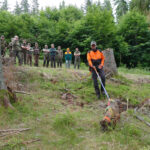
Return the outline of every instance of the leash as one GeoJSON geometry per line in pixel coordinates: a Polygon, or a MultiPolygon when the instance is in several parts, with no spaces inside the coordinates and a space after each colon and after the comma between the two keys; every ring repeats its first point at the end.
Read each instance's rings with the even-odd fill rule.
{"type": "Polygon", "coordinates": [[[105,94],[106,95],[108,100],[110,100],[110,98],[105,88],[99,75],[95,67],[94,69],[100,82],[104,90],[105,94]]]}

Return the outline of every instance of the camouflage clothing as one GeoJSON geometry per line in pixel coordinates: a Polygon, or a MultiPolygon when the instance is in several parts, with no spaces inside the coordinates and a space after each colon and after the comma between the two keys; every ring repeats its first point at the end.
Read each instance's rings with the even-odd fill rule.
{"type": "Polygon", "coordinates": [[[34,51],[34,58],[35,62],[34,65],[37,66],[39,65],[39,60],[40,50],[37,46],[37,49],[35,46],[34,51]]]}
{"type": "Polygon", "coordinates": [[[21,47],[22,49],[23,54],[23,58],[22,58],[25,65],[27,62],[27,44],[26,43],[22,43],[21,47]]]}
{"type": "Polygon", "coordinates": [[[57,65],[58,67],[62,67],[62,63],[63,55],[63,51],[61,50],[57,50],[57,65]]]}
{"type": "Polygon", "coordinates": [[[7,45],[6,41],[1,39],[1,54],[3,58],[5,55],[6,50],[7,46],[7,45]]]}
{"type": "Polygon", "coordinates": [[[9,50],[9,57],[13,57],[14,56],[13,53],[12,42],[10,42],[8,46],[9,50]]]}
{"type": "Polygon", "coordinates": [[[14,55],[13,53],[14,57],[15,64],[16,62],[16,56],[18,58],[19,64],[20,65],[22,65],[22,57],[23,55],[19,41],[15,40],[13,40],[12,44],[12,48],[14,55]]]}
{"type": "Polygon", "coordinates": [[[27,47],[27,64],[31,66],[32,66],[32,60],[33,48],[31,47],[27,47]]]}
{"type": "Polygon", "coordinates": [[[46,49],[47,48],[43,49],[44,55],[44,60],[43,64],[44,68],[46,65],[48,68],[50,59],[49,50],[48,48],[46,49]]]}
{"type": "Polygon", "coordinates": [[[77,66],[79,70],[80,66],[80,51],[75,51],[74,54],[75,58],[74,63],[74,68],[76,69],[77,66]]]}

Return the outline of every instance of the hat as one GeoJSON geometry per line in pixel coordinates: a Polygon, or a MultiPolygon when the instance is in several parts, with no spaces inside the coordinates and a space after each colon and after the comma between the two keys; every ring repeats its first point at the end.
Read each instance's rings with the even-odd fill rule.
{"type": "Polygon", "coordinates": [[[94,45],[96,45],[96,43],[97,42],[93,41],[91,42],[91,46],[94,45]]]}

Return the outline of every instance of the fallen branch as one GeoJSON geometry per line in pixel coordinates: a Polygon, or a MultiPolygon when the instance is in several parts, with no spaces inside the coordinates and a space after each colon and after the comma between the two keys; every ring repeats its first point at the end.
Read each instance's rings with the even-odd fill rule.
{"type": "Polygon", "coordinates": [[[14,132],[8,132],[4,134],[0,135],[0,138],[8,136],[15,135],[19,134],[21,132],[12,131],[14,132]]]}
{"type": "Polygon", "coordinates": [[[31,94],[24,91],[13,91],[16,93],[22,94],[31,95],[31,94]]]}
{"type": "Polygon", "coordinates": [[[21,132],[26,131],[31,129],[29,128],[25,128],[21,129],[10,129],[4,130],[0,130],[0,133],[5,132],[21,132]]]}
{"type": "MultiPolygon", "coordinates": [[[[14,146],[15,147],[17,145],[24,144],[25,145],[29,144],[40,141],[40,139],[35,139],[33,140],[21,142],[16,143],[14,146]]],[[[5,147],[10,145],[10,143],[6,143],[6,144],[0,146],[1,147],[5,147]]]]}
{"type": "Polygon", "coordinates": [[[24,144],[29,144],[40,141],[40,139],[35,139],[33,140],[22,142],[24,144]]]}
{"type": "Polygon", "coordinates": [[[143,118],[136,115],[135,117],[139,120],[143,122],[148,126],[150,127],[150,123],[144,120],[143,118]]]}

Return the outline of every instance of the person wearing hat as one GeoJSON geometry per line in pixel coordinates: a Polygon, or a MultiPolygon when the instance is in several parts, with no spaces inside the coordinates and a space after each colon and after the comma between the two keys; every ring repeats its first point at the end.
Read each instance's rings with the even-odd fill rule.
{"type": "Polygon", "coordinates": [[[0,44],[1,42],[1,54],[3,58],[5,56],[5,54],[7,47],[7,43],[6,43],[4,35],[2,35],[0,40],[1,40],[0,44]]]}
{"type": "Polygon", "coordinates": [[[96,43],[97,42],[93,41],[91,43],[91,49],[87,54],[87,58],[91,73],[92,73],[92,77],[94,84],[95,91],[98,99],[100,99],[100,93],[104,94],[104,90],[102,86],[101,87],[101,93],[100,91],[97,78],[97,73],[96,75],[95,69],[96,69],[102,80],[103,85],[105,86],[105,74],[103,69],[104,63],[105,58],[103,54],[100,50],[97,49],[96,43]]]}
{"type": "Polygon", "coordinates": [[[66,68],[70,68],[71,63],[72,59],[72,53],[71,53],[69,48],[68,47],[66,53],[65,51],[65,56],[66,68]]]}

